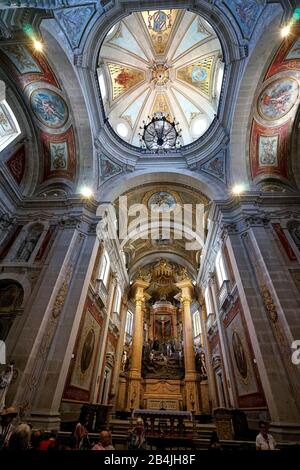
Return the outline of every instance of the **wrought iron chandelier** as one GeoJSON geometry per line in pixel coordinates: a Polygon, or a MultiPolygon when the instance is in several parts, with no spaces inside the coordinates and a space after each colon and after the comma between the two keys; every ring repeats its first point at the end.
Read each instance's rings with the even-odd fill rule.
{"type": "Polygon", "coordinates": [[[139,128],[144,132],[139,134],[140,138],[140,142],[142,147],[154,152],[165,151],[178,148],[181,144],[179,138],[181,135],[181,130],[176,129],[180,123],[176,123],[174,119],[172,123],[163,113],[155,113],[152,118],[148,117],[148,122],[143,121],[144,126],[139,128]]]}

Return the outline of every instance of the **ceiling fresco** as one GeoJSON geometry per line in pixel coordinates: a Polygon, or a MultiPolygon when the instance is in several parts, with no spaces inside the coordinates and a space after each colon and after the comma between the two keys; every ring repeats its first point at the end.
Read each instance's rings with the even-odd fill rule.
{"type": "Polygon", "coordinates": [[[287,180],[290,176],[288,172],[289,164],[288,160],[290,152],[290,137],[295,117],[300,101],[300,49],[299,45],[300,27],[294,27],[292,35],[284,39],[267,70],[263,82],[259,85],[255,100],[251,129],[249,151],[251,172],[252,178],[272,177],[274,176],[281,177],[287,180]]]}
{"type": "Polygon", "coordinates": [[[124,140],[136,146],[140,146],[139,132],[143,122],[156,113],[163,113],[171,120],[175,119],[181,131],[181,144],[186,145],[199,138],[208,128],[217,112],[223,73],[221,45],[212,27],[199,15],[183,10],[154,10],[134,13],[117,24],[110,30],[100,50],[98,76],[105,112],[112,127],[124,140]],[[197,117],[201,117],[201,123],[197,122],[197,117]]]}
{"type": "MultiPolygon", "coordinates": [[[[43,53],[39,53],[29,46],[17,44],[0,46],[1,61],[6,65],[9,72],[23,92],[25,101],[29,108],[40,133],[40,138],[45,160],[43,167],[44,172],[42,180],[60,177],[73,181],[75,177],[75,141],[72,121],[64,93],[55,75],[49,65],[43,53]]],[[[16,180],[16,157],[20,159],[19,167],[24,166],[24,149],[16,154],[13,161],[14,165],[8,165],[16,180]]]]}

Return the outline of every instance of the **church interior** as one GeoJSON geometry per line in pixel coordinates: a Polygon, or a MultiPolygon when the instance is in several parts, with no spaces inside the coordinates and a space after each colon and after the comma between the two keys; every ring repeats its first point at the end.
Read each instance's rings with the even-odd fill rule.
{"type": "Polygon", "coordinates": [[[67,442],[78,421],[85,420],[89,434],[97,436],[104,427],[110,430],[115,448],[126,449],[128,432],[140,418],[144,422],[147,448],[206,448],[214,430],[224,446],[254,445],[261,420],[268,423],[270,435],[282,446],[300,445],[300,10],[298,0],[143,0],[4,0],[0,2],[0,288],[0,373],[10,377],[0,390],[0,415],[15,408],[15,421],[31,423],[32,428],[57,432],[61,442],[67,442]]]}

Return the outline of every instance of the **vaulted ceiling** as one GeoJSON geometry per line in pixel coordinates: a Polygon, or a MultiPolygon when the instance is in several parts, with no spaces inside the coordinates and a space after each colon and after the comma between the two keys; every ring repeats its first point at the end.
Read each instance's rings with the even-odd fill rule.
{"type": "Polygon", "coordinates": [[[112,127],[126,141],[139,147],[142,123],[157,113],[161,113],[178,122],[178,129],[181,129],[181,144],[186,145],[200,137],[208,128],[217,112],[223,74],[222,52],[220,43],[213,29],[205,19],[191,11],[175,10],[157,10],[134,13],[114,25],[107,35],[100,51],[98,74],[99,82],[106,114],[112,127]]]}

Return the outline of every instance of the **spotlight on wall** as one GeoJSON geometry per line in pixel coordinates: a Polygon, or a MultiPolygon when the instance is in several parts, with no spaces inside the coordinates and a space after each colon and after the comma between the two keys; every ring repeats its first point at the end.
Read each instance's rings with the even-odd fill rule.
{"type": "Polygon", "coordinates": [[[85,198],[91,198],[93,195],[93,191],[90,187],[86,186],[83,186],[80,191],[81,195],[85,198]]]}
{"type": "Polygon", "coordinates": [[[234,196],[238,196],[244,192],[245,190],[245,189],[244,185],[239,183],[240,184],[236,184],[232,187],[231,191],[234,196]]]}
{"type": "Polygon", "coordinates": [[[41,52],[43,50],[43,46],[42,42],[38,40],[34,40],[33,43],[34,47],[36,51],[41,52]]]}
{"type": "Polygon", "coordinates": [[[281,30],[281,36],[283,37],[287,37],[289,34],[291,29],[290,25],[288,25],[284,26],[281,30]]]}

